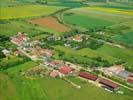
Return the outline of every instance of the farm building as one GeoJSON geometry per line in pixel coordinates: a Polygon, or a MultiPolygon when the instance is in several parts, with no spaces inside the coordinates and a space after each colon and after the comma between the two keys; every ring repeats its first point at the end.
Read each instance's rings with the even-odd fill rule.
{"type": "Polygon", "coordinates": [[[112,91],[117,90],[119,89],[119,85],[109,80],[102,78],[99,79],[99,83],[103,84],[102,88],[103,87],[106,88],[112,91]]]}
{"type": "Polygon", "coordinates": [[[128,83],[133,84],[133,79],[130,79],[130,77],[127,81],[128,83]]]}
{"type": "Polygon", "coordinates": [[[128,77],[127,82],[133,85],[133,74],[130,74],[128,77]]]}
{"type": "Polygon", "coordinates": [[[127,79],[132,73],[125,70],[121,71],[119,74],[118,72],[118,76],[122,78],[127,79]]]}
{"type": "Polygon", "coordinates": [[[116,65],[112,66],[108,68],[106,68],[104,72],[107,74],[115,74],[116,75],[122,71],[125,70],[123,66],[121,65],[116,65]]]}
{"type": "Polygon", "coordinates": [[[80,77],[94,81],[96,81],[98,77],[95,75],[93,75],[89,73],[84,72],[80,72],[79,75],[80,77]]]}
{"type": "Polygon", "coordinates": [[[60,72],[63,74],[68,74],[72,72],[74,70],[72,68],[67,66],[64,66],[60,68],[59,71],[60,72]]]}
{"type": "Polygon", "coordinates": [[[5,56],[9,56],[11,53],[11,51],[6,49],[3,49],[2,52],[5,56]]]}

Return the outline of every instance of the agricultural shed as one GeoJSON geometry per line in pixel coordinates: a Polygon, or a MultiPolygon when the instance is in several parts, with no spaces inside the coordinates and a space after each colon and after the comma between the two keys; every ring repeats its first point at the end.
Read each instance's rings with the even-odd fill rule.
{"type": "Polygon", "coordinates": [[[80,72],[79,75],[81,77],[94,81],[96,81],[98,77],[95,75],[88,73],[84,72],[80,72]]]}

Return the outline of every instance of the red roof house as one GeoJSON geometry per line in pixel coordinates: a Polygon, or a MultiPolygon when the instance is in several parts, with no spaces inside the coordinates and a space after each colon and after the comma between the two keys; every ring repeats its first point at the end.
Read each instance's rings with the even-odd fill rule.
{"type": "Polygon", "coordinates": [[[60,68],[59,71],[60,72],[64,74],[68,74],[74,70],[72,68],[67,66],[64,66],[60,68]]]}
{"type": "Polygon", "coordinates": [[[50,74],[51,77],[55,77],[59,76],[59,73],[55,71],[52,71],[50,74]]]}
{"type": "Polygon", "coordinates": [[[98,77],[95,75],[85,72],[80,72],[79,75],[81,77],[91,80],[95,81],[95,79],[96,81],[98,77]]]}
{"type": "Polygon", "coordinates": [[[119,85],[109,80],[102,78],[100,78],[99,80],[99,84],[100,83],[106,86],[115,90],[119,88],[119,85]]]}

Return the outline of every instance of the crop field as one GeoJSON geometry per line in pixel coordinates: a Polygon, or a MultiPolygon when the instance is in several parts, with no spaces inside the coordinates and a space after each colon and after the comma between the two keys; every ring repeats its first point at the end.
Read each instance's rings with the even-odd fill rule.
{"type": "MultiPolygon", "coordinates": [[[[113,8],[106,8],[106,9],[103,7],[88,7],[87,10],[94,10],[103,12],[112,13],[116,14],[114,13],[119,14],[125,15],[132,16],[133,16],[133,10],[125,10],[113,8]]],[[[86,8],[85,7],[85,9],[86,9],[86,8]]]]}
{"type": "Polygon", "coordinates": [[[132,20],[129,18],[132,18],[132,13],[133,11],[131,10],[121,10],[113,8],[98,7],[80,7],[82,8],[78,8],[72,9],[66,12],[67,13],[72,13],[81,14],[81,13],[87,16],[96,17],[100,19],[106,20],[109,21],[116,23],[123,22],[123,21],[132,20]],[[118,11],[119,11],[119,13],[115,13],[118,11]],[[111,8],[112,12],[110,10],[111,8]],[[127,14],[128,13],[130,14],[127,14]]]}
{"type": "Polygon", "coordinates": [[[10,19],[21,18],[25,18],[39,16],[46,16],[55,12],[64,7],[47,6],[39,5],[22,5],[24,6],[20,6],[8,7],[1,7],[0,12],[1,12],[0,17],[0,19],[10,19]]]}
{"type": "Polygon", "coordinates": [[[102,27],[104,27],[109,26],[113,24],[113,22],[102,19],[95,17],[88,16],[81,14],[71,14],[69,15],[65,14],[64,17],[64,22],[68,24],[71,24],[75,26],[75,25],[80,27],[87,28],[102,27]]]}
{"type": "Polygon", "coordinates": [[[28,68],[37,66],[36,65],[36,64],[32,62],[28,62],[25,64],[19,65],[11,68],[8,70],[7,71],[9,75],[8,77],[6,74],[4,74],[0,73],[0,82],[1,80],[0,87],[0,91],[2,88],[2,91],[0,93],[0,98],[3,100],[11,99],[12,100],[32,100],[30,99],[37,100],[76,100],[82,100],[80,99],[86,100],[90,100],[94,99],[99,100],[115,100],[115,98],[119,99],[120,100],[132,100],[132,91],[125,91],[125,95],[114,94],[107,92],[104,90],[98,87],[96,87],[89,83],[74,77],[68,79],[70,79],[77,84],[81,86],[81,88],[79,91],[77,88],[73,87],[68,83],[58,78],[53,78],[46,76],[43,78],[32,80],[25,78],[18,74],[20,73],[19,71],[20,69],[24,71],[26,71],[28,65],[28,68]],[[13,77],[11,76],[14,75],[13,77]],[[19,68],[16,68],[17,67],[19,68]],[[95,96],[96,95],[98,96],[95,96]]]}
{"type": "Polygon", "coordinates": [[[50,17],[45,17],[47,18],[43,18],[31,20],[31,23],[36,24],[41,26],[45,26],[57,31],[62,32],[70,31],[70,28],[58,22],[56,18],[50,17]]]}
{"type": "Polygon", "coordinates": [[[31,36],[38,35],[41,33],[39,32],[48,32],[56,34],[54,35],[59,35],[63,33],[53,30],[51,30],[51,29],[47,27],[43,27],[31,24],[24,21],[4,21],[4,23],[1,23],[0,26],[0,34],[3,35],[10,36],[14,35],[18,32],[20,31],[25,32],[31,36]]]}

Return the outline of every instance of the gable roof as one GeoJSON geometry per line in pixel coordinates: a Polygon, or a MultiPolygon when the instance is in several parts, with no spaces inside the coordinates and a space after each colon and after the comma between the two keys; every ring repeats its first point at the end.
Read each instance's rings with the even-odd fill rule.
{"type": "Polygon", "coordinates": [[[72,68],[67,66],[64,66],[60,68],[59,71],[60,72],[64,74],[66,74],[70,73],[73,69],[72,68]]]}
{"type": "Polygon", "coordinates": [[[79,75],[81,77],[95,81],[98,77],[95,75],[85,72],[80,72],[79,75]]]}

